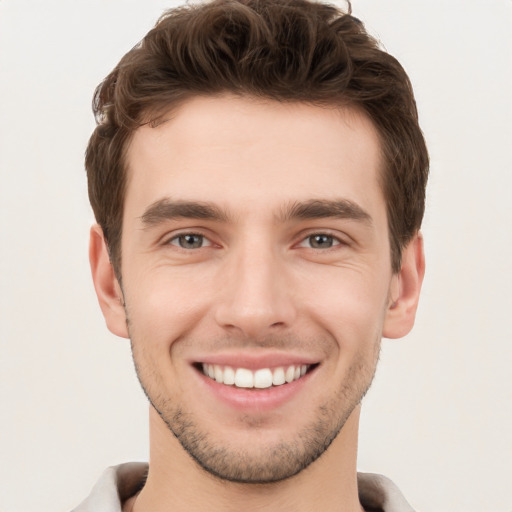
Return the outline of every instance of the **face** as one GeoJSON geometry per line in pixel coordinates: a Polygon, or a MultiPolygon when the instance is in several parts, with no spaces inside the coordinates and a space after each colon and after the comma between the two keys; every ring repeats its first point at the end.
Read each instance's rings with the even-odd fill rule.
{"type": "Polygon", "coordinates": [[[137,130],[127,152],[128,178],[122,234],[122,312],[105,314],[112,331],[130,337],[139,379],[154,409],[186,450],[206,470],[224,479],[245,482],[267,482],[287,478],[308,466],[327,449],[369,387],[376,366],[383,329],[393,312],[392,302],[400,292],[399,275],[392,275],[385,203],[379,183],[381,160],[378,136],[370,121],[355,111],[227,97],[190,99],[156,128],[145,126],[137,130]]]}

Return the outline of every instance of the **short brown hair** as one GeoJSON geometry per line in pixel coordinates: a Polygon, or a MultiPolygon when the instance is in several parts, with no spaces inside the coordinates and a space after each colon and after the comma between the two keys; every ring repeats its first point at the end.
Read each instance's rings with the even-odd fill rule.
{"type": "Polygon", "coordinates": [[[92,106],[98,123],[89,141],[86,158],[90,202],[107,241],[112,263],[120,279],[120,247],[126,176],[124,153],[133,132],[143,124],[157,122],[160,115],[191,97],[199,95],[214,95],[227,92],[287,102],[306,102],[314,105],[331,106],[350,105],[365,113],[373,122],[380,135],[384,160],[381,182],[386,201],[393,271],[400,271],[402,249],[420,228],[424,210],[429,161],[425,142],[419,126],[416,106],[409,78],[398,61],[380,48],[378,42],[367,33],[362,23],[349,13],[342,12],[334,6],[307,0],[214,0],[207,3],[183,6],[166,12],[141,42],[124,56],[116,67],[96,89],[92,106]]]}

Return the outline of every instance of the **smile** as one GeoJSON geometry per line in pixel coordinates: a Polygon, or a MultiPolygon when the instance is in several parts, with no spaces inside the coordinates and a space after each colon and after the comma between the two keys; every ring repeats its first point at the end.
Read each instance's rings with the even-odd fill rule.
{"type": "Polygon", "coordinates": [[[295,365],[283,366],[272,369],[268,368],[261,368],[253,371],[245,368],[235,368],[228,366],[222,366],[215,364],[211,364],[203,363],[201,366],[203,374],[219,383],[240,388],[251,388],[262,389],[269,388],[273,386],[280,386],[298,380],[306,374],[313,365],[295,365]]]}

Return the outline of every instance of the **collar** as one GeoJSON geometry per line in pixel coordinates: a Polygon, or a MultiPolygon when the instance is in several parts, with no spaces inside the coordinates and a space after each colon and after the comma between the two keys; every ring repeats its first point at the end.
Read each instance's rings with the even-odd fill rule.
{"type": "MultiPolygon", "coordinates": [[[[141,489],[146,479],[148,470],[148,463],[131,462],[107,468],[92,490],[91,494],[76,508],[71,512],[96,512],[100,510],[104,512],[122,512],[122,503],[141,489]]],[[[358,473],[358,485],[360,502],[367,512],[414,512],[396,485],[388,478],[380,474],[366,473],[358,473]]]]}

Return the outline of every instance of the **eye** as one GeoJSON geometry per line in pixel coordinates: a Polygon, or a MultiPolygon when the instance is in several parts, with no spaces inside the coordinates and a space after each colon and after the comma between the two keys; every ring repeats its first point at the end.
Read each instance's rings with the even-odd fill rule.
{"type": "Polygon", "coordinates": [[[172,238],[168,243],[172,245],[181,247],[181,248],[190,250],[193,249],[197,249],[211,245],[211,242],[206,238],[203,235],[191,233],[184,233],[186,234],[181,234],[172,238]]]}
{"type": "Polygon", "coordinates": [[[339,239],[331,235],[323,233],[318,233],[309,236],[302,241],[300,245],[303,247],[307,247],[315,249],[328,249],[341,243],[339,239]]]}

